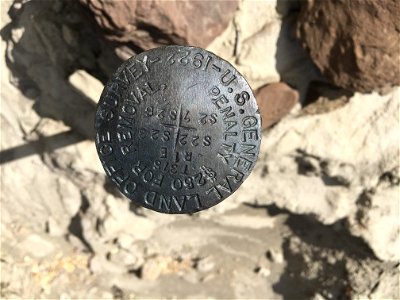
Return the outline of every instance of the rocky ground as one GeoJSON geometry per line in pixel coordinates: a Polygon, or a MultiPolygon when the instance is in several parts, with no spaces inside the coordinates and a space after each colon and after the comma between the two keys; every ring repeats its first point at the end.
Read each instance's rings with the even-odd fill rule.
{"type": "MultiPolygon", "coordinates": [[[[126,1],[117,2],[122,8],[96,1],[16,1],[1,1],[1,294],[2,298],[47,299],[140,299],[144,298],[179,299],[399,299],[400,220],[399,215],[399,129],[400,90],[397,76],[379,78],[374,89],[369,55],[357,71],[371,73],[358,75],[354,83],[338,88],[324,78],[295,37],[294,31],[312,48],[311,35],[319,36],[310,26],[319,15],[313,12],[311,20],[306,20],[304,8],[298,1],[240,1],[221,4],[210,17],[208,4],[195,8],[201,22],[186,30],[192,20],[184,15],[193,12],[193,7],[158,1],[140,3],[132,12],[126,13],[126,1]],[[158,214],[129,203],[106,178],[96,154],[93,139],[93,121],[95,106],[104,83],[123,60],[146,48],[169,43],[191,43],[203,46],[233,63],[244,75],[257,92],[265,127],[260,157],[253,173],[235,194],[216,207],[193,215],[179,216],[158,214]],[[359,87],[370,90],[368,94],[342,88],[359,87]],[[209,28],[203,37],[201,28],[209,28]]],[[[326,62],[316,61],[324,73],[334,70],[338,86],[352,69],[327,67],[326,62]]],[[[400,50],[392,45],[386,54],[385,59],[399,56],[400,50]]],[[[390,33],[390,22],[383,18],[390,33]]],[[[374,11],[369,5],[365,12],[374,11]]],[[[337,56],[331,63],[338,64],[337,56]]]]}

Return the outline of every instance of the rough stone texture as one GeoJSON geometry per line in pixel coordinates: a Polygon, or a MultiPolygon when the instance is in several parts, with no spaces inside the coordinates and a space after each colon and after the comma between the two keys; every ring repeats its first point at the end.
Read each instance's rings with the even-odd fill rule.
{"type": "MultiPolygon", "coordinates": [[[[7,50],[1,57],[1,236],[1,296],[5,298],[44,299],[138,299],[146,298],[286,299],[295,297],[305,299],[334,299],[339,296],[344,299],[399,299],[398,262],[382,261],[377,258],[393,260],[396,256],[398,188],[398,121],[395,116],[398,109],[398,90],[391,91],[385,96],[357,94],[332,111],[322,102],[317,115],[295,110],[263,135],[263,151],[255,172],[230,199],[212,209],[190,216],[168,216],[151,212],[126,201],[105,177],[92,141],[82,139],[82,135],[90,137],[90,108],[81,116],[79,108],[91,102],[82,95],[94,88],[91,81],[77,93],[67,79],[77,70],[83,70],[103,82],[118,63],[135,52],[122,42],[107,48],[74,1],[44,1],[13,2],[1,1],[1,49],[7,50]],[[3,153],[13,153],[4,161],[3,153]]],[[[281,80],[286,81],[304,96],[310,81],[319,77],[289,32],[292,1],[244,2],[227,29],[211,45],[216,53],[236,62],[254,87],[281,80]]],[[[329,89],[321,85],[317,95],[324,96],[329,89]]]]}
{"type": "Polygon", "coordinates": [[[7,46],[7,62],[11,69],[15,83],[27,97],[35,101],[34,109],[43,117],[48,117],[62,121],[87,138],[92,138],[94,134],[93,124],[95,104],[77,91],[65,80],[77,69],[83,69],[87,72],[98,76],[102,82],[113,72],[121,62],[117,55],[103,42],[103,38],[98,36],[79,5],[73,1],[29,1],[18,10],[15,5],[11,7],[9,13],[14,16],[12,22],[1,31],[3,39],[11,39],[7,46]]]}
{"type": "Polygon", "coordinates": [[[144,1],[131,1],[127,0],[119,1],[87,0],[80,1],[89,8],[94,15],[97,22],[105,31],[108,38],[112,40],[122,41],[126,43],[130,43],[145,50],[164,45],[170,44],[189,45],[205,47],[223,32],[233,17],[238,5],[238,1],[220,1],[216,2],[206,1],[162,1],[158,0],[144,1]]]}
{"type": "Polygon", "coordinates": [[[303,46],[307,49],[318,68],[337,85],[356,91],[366,92],[395,85],[400,85],[400,39],[399,2],[395,0],[376,1],[372,0],[358,1],[349,0],[333,1],[319,1],[309,0],[304,2],[297,23],[297,36],[302,42],[303,46]]]}
{"type": "Polygon", "coordinates": [[[399,260],[400,255],[397,250],[400,246],[399,192],[399,120],[398,116],[400,97],[398,87],[385,97],[374,94],[366,95],[356,94],[347,105],[325,114],[296,116],[283,120],[270,132],[264,136],[258,165],[250,178],[234,196],[239,202],[246,201],[262,204],[273,203],[294,213],[311,215],[325,224],[331,224],[343,219],[347,221],[349,231],[356,236],[361,236],[370,246],[378,258],[385,260],[399,260]]]}
{"type": "Polygon", "coordinates": [[[318,226],[311,221],[301,217],[293,215],[286,221],[295,233],[287,238],[283,244],[283,251],[287,265],[287,271],[280,281],[274,286],[276,290],[282,292],[285,299],[297,299],[300,293],[306,299],[395,299],[399,297],[398,280],[393,274],[398,272],[398,263],[381,263],[373,259],[371,254],[362,242],[349,236],[344,230],[333,226],[318,226]],[[338,244],[347,246],[342,249],[338,244]],[[370,286],[376,286],[372,290],[370,286]]]}
{"type": "Polygon", "coordinates": [[[288,114],[295,105],[299,100],[299,95],[297,91],[291,88],[285,83],[274,83],[261,87],[256,93],[256,97],[262,119],[262,128],[265,129],[271,126],[276,123],[288,114]]]}
{"type": "Polygon", "coordinates": [[[207,48],[228,60],[246,77],[253,89],[257,89],[265,84],[283,81],[294,87],[300,94],[300,102],[304,97],[310,80],[317,80],[321,77],[318,70],[310,59],[308,55],[293,35],[293,25],[296,19],[289,12],[299,9],[297,1],[241,1],[233,22],[221,36],[216,39],[207,48]]]}

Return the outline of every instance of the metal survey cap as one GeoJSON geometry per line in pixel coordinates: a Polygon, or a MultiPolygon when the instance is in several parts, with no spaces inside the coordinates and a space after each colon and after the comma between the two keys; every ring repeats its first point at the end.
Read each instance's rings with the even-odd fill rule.
{"type": "Polygon", "coordinates": [[[261,139],[261,120],[256,101],[251,88],[243,77],[231,64],[214,54],[201,48],[182,46],[165,46],[140,53],[124,62],[108,82],[103,91],[97,108],[95,121],[96,135],[95,142],[99,157],[106,173],[126,197],[147,208],[164,213],[192,213],[209,208],[219,203],[236,191],[253,169],[258,156],[261,139]]]}

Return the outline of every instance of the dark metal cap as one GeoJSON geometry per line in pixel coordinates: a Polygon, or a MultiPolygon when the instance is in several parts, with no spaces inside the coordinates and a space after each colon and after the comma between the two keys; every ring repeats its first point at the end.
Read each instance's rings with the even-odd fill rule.
{"type": "Polygon", "coordinates": [[[200,48],[180,46],[167,46],[146,51],[124,62],[104,88],[96,111],[96,145],[99,156],[106,173],[125,196],[145,207],[162,213],[192,213],[214,206],[232,194],[241,184],[252,170],[257,159],[261,140],[261,120],[253,93],[247,82],[231,64],[212,53],[200,48]]]}

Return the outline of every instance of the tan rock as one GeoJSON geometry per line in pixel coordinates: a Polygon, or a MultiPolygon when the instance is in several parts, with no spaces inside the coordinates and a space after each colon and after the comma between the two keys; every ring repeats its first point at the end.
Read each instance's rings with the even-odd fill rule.
{"type": "Polygon", "coordinates": [[[393,261],[399,259],[399,211],[393,207],[399,207],[398,187],[395,181],[382,188],[382,177],[395,178],[399,177],[395,170],[399,167],[400,143],[398,131],[399,127],[398,113],[400,104],[400,91],[397,87],[389,95],[381,96],[376,93],[367,95],[355,94],[346,105],[329,112],[315,115],[289,116],[264,134],[260,152],[260,158],[253,172],[238,190],[230,199],[229,204],[247,202],[262,204],[273,203],[294,213],[312,215],[324,224],[332,224],[342,219],[347,220],[349,232],[364,239],[379,259],[393,261]],[[375,191],[371,196],[371,206],[360,208],[359,199],[367,191],[375,191]],[[365,217],[360,220],[360,212],[365,217]],[[383,230],[388,234],[379,234],[383,230]]]}
{"type": "Polygon", "coordinates": [[[144,264],[142,267],[141,272],[141,278],[147,280],[155,280],[161,275],[168,269],[168,265],[170,264],[172,260],[170,257],[162,256],[156,256],[156,257],[148,259],[144,264]]]}
{"type": "Polygon", "coordinates": [[[91,101],[96,104],[98,103],[101,93],[103,89],[103,84],[96,78],[84,70],[78,70],[69,76],[68,80],[71,85],[84,96],[91,101]]]}

